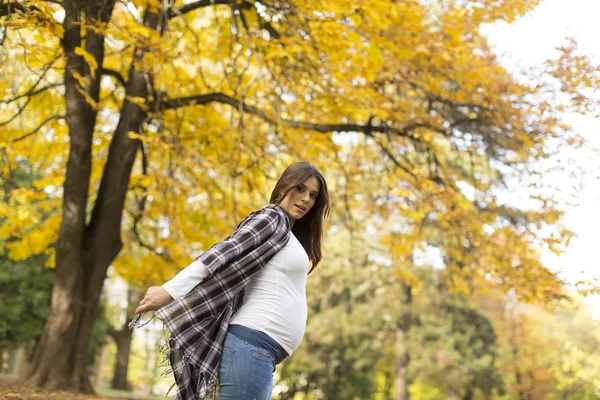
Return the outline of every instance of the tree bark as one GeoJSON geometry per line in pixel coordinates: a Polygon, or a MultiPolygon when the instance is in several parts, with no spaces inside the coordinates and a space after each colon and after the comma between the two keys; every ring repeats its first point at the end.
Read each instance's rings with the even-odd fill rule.
{"type": "Polygon", "coordinates": [[[105,342],[101,348],[99,354],[97,354],[96,359],[94,365],[94,386],[98,386],[102,383],[104,364],[105,366],[107,355],[107,346],[105,342]]]}
{"type": "Polygon", "coordinates": [[[126,390],[130,390],[130,386],[127,378],[133,334],[133,330],[128,328],[128,323],[135,315],[135,309],[143,297],[144,293],[129,287],[128,290],[128,303],[126,313],[126,320],[124,326],[118,331],[111,329],[109,331],[117,346],[117,353],[112,384],[112,389],[126,390]]]}
{"type": "Polygon", "coordinates": [[[394,371],[390,370],[390,373],[386,373],[385,376],[385,383],[382,395],[382,400],[387,400],[391,399],[391,396],[394,379],[394,371]]]}
{"type": "Polygon", "coordinates": [[[395,383],[395,391],[394,400],[409,400],[409,384],[408,377],[409,353],[406,344],[406,336],[411,322],[410,307],[412,303],[412,291],[410,286],[404,283],[403,282],[402,287],[404,297],[406,310],[402,314],[400,321],[396,330],[396,348],[395,352],[396,356],[395,383]]]}
{"type": "Polygon", "coordinates": [[[467,388],[462,398],[462,400],[473,400],[473,391],[471,387],[467,387],[467,388]]]}
{"type": "Polygon", "coordinates": [[[115,365],[113,378],[111,387],[114,389],[123,390],[129,390],[131,389],[127,379],[128,370],[133,331],[125,326],[125,328],[119,331],[113,331],[111,334],[117,346],[117,355],[115,365]]]}
{"type": "MultiPolygon", "coordinates": [[[[85,91],[93,100],[98,101],[101,80],[93,78],[88,65],[81,57],[75,54],[75,49],[82,45],[81,18],[83,12],[96,16],[102,21],[109,21],[115,1],[80,2],[74,0],[64,2],[65,14],[62,45],[66,60],[64,80],[65,86],[66,120],[69,129],[70,145],[64,186],[63,213],[56,249],[56,272],[51,301],[51,309],[41,338],[34,355],[27,382],[32,385],[56,389],[74,389],[86,392],[93,392],[87,373],[87,349],[103,281],[90,281],[91,271],[96,268],[108,268],[91,261],[86,255],[90,253],[85,244],[86,232],[85,223],[91,168],[92,140],[97,112],[94,106],[87,102],[81,91],[85,91]],[[80,88],[74,73],[78,73],[87,79],[86,88],[80,88]]],[[[88,30],[85,35],[87,51],[94,55],[100,66],[104,58],[104,38],[88,30]]]]}
{"type": "MultiPolygon", "coordinates": [[[[63,47],[66,58],[65,79],[66,118],[70,137],[70,149],[64,186],[63,215],[57,243],[56,272],[51,302],[51,309],[39,344],[36,349],[27,383],[35,386],[53,389],[66,389],[94,393],[87,371],[87,352],[100,295],[108,267],[121,250],[121,220],[129,179],[140,141],[129,138],[129,131],[140,132],[146,113],[137,105],[125,99],[121,112],[121,117],[112,140],[99,191],[89,224],[85,225],[91,167],[91,148],[96,116],[95,107],[87,102],[73,74],[77,72],[88,79],[89,85],[83,88],[92,99],[98,102],[100,78],[92,79],[87,63],[74,50],[83,43],[79,23],[82,14],[97,16],[100,21],[109,22],[115,0],[89,1],[64,1],[65,13],[63,47]]],[[[143,71],[136,70],[133,62],[126,89],[127,96],[147,98],[149,83],[143,71]]],[[[86,50],[93,55],[101,67],[104,57],[104,38],[90,30],[85,34],[86,50]]],[[[156,30],[159,20],[158,16],[147,13],[145,20],[147,26],[156,30]]],[[[136,62],[143,58],[143,50],[136,49],[136,62]]]]}

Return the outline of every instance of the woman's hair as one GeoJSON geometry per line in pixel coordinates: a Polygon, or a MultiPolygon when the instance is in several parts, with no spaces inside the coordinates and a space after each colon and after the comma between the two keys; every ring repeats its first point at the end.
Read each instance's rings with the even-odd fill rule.
{"type": "Polygon", "coordinates": [[[291,164],[283,173],[276,184],[271,195],[270,203],[278,205],[283,201],[289,192],[304,183],[304,181],[310,177],[316,178],[320,186],[318,195],[312,208],[305,216],[295,221],[292,231],[302,245],[308,255],[312,265],[309,274],[312,272],[322,259],[322,254],[321,250],[323,239],[323,222],[328,217],[330,210],[330,200],[325,179],[315,166],[305,161],[291,164]]]}

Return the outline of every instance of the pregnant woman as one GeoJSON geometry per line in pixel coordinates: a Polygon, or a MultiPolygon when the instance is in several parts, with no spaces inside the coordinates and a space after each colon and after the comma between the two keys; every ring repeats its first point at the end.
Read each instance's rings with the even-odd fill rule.
{"type": "Polygon", "coordinates": [[[306,277],[318,265],[322,258],[323,224],[329,213],[330,201],[325,180],[317,168],[307,162],[298,162],[289,166],[281,176],[273,189],[269,205],[248,215],[228,238],[214,245],[162,287],[150,287],[136,311],[139,314],[134,323],[147,311],[157,311],[156,315],[170,332],[169,359],[178,388],[176,400],[203,399],[215,393],[217,382],[220,399],[251,400],[266,400],[271,398],[275,366],[292,354],[302,340],[307,320],[306,277]]]}

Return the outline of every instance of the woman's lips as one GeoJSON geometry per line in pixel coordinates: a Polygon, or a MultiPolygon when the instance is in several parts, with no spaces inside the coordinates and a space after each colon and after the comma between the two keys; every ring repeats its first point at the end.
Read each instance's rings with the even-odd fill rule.
{"type": "Polygon", "coordinates": [[[303,209],[297,205],[294,206],[301,212],[304,213],[305,211],[305,209],[303,209]]]}

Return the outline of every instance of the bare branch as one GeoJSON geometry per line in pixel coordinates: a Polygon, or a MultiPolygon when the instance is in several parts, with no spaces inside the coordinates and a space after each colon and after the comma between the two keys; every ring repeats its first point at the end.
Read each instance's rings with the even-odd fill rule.
{"type": "Polygon", "coordinates": [[[408,167],[402,165],[402,164],[391,152],[388,147],[383,145],[384,144],[377,140],[371,132],[369,132],[365,134],[372,138],[375,142],[380,148],[390,159],[394,164],[396,167],[402,170],[415,179],[416,179],[420,178],[414,174],[408,167]]]}
{"type": "Polygon", "coordinates": [[[276,39],[280,39],[281,38],[281,34],[273,27],[271,23],[267,21],[263,18],[259,18],[259,23],[261,24],[261,28],[267,30],[272,38],[276,39]]]}
{"type": "MultiPolygon", "coordinates": [[[[16,100],[20,98],[27,97],[27,99],[24,104],[19,106],[19,110],[12,117],[5,121],[0,122],[0,126],[4,126],[7,125],[13,121],[19,116],[21,115],[31,100],[32,96],[43,92],[43,90],[35,91],[37,87],[44,78],[49,69],[53,66],[55,61],[60,57],[59,50],[58,48],[55,52],[55,55],[53,59],[45,65],[43,70],[37,80],[27,92],[23,96],[19,95],[12,100],[6,101],[9,103],[16,100]]],[[[51,87],[52,85],[51,83],[47,88],[51,87]]]]}
{"type": "Polygon", "coordinates": [[[123,87],[126,87],[127,83],[127,82],[121,74],[117,71],[111,69],[105,68],[101,68],[99,72],[103,75],[111,76],[117,79],[123,87]]]}
{"type": "Polygon", "coordinates": [[[66,116],[62,115],[56,115],[49,117],[43,121],[40,125],[33,130],[15,139],[10,140],[10,142],[17,142],[26,138],[36,133],[47,123],[53,120],[64,120],[66,116]]]}
{"type": "Polygon", "coordinates": [[[38,89],[34,91],[35,87],[35,86],[30,89],[25,93],[16,96],[12,98],[5,101],[3,102],[7,103],[10,103],[25,97],[31,97],[39,94],[51,89],[63,86],[63,83],[53,83],[38,89]]]}
{"type": "Polygon", "coordinates": [[[231,0],[200,0],[185,5],[177,8],[170,8],[167,13],[169,19],[182,15],[200,8],[216,5],[224,5],[235,4],[235,2],[231,0]]]}
{"type": "MultiPolygon", "coordinates": [[[[133,224],[132,231],[136,242],[142,247],[161,257],[168,262],[173,262],[167,250],[161,252],[151,245],[144,241],[140,233],[138,228],[142,218],[143,218],[146,207],[147,198],[147,194],[142,194],[141,199],[136,199],[138,200],[137,204],[138,208],[137,212],[133,217],[133,224]]],[[[148,150],[145,144],[140,141],[141,154],[142,158],[142,173],[144,176],[148,176],[148,150]]]]}
{"type": "MultiPolygon", "coordinates": [[[[263,16],[259,14],[253,2],[247,1],[243,1],[242,3],[235,6],[234,9],[253,9],[257,12],[257,16],[261,29],[264,29],[268,31],[271,37],[278,39],[281,37],[280,33],[272,26],[270,22],[264,19],[263,16]]],[[[243,18],[243,13],[242,16],[243,18]]]]}
{"type": "Polygon", "coordinates": [[[6,24],[3,24],[2,35],[0,39],[0,47],[4,46],[4,44],[6,40],[7,36],[8,28],[6,24]]]}
{"type": "MultiPolygon", "coordinates": [[[[167,11],[167,15],[168,19],[171,19],[201,8],[217,5],[230,5],[233,10],[240,9],[255,9],[255,5],[249,1],[243,1],[237,4],[235,0],[199,0],[177,8],[173,7],[167,11]]],[[[276,39],[280,38],[281,36],[274,27],[257,12],[259,23],[261,28],[267,30],[271,36],[276,39]]]]}
{"type": "Polygon", "coordinates": [[[0,2],[0,17],[6,16],[10,16],[13,12],[18,11],[24,13],[31,11],[40,11],[40,9],[34,6],[27,7],[20,3],[16,2],[9,2],[7,3],[2,0],[0,2]]]}
{"type": "Polygon", "coordinates": [[[7,120],[0,122],[0,127],[3,126],[7,125],[13,121],[22,114],[25,109],[31,100],[31,97],[27,97],[26,101],[25,102],[22,106],[19,106],[19,110],[11,117],[7,120]]]}

